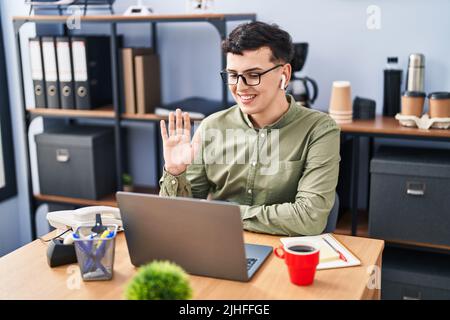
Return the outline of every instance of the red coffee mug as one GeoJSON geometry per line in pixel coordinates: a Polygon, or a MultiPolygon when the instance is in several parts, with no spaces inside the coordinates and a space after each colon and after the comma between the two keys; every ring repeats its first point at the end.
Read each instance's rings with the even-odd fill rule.
{"type": "Polygon", "coordinates": [[[313,283],[317,266],[319,263],[319,249],[315,246],[306,242],[294,242],[287,245],[281,246],[275,249],[274,250],[274,254],[279,258],[284,259],[288,267],[291,282],[297,285],[304,286],[310,285],[313,283]]]}

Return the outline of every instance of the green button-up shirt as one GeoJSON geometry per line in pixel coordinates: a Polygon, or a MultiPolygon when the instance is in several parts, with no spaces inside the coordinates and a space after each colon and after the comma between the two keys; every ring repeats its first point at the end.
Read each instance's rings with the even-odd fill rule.
{"type": "Polygon", "coordinates": [[[160,181],[160,195],[198,198],[229,201],[239,203],[244,229],[251,231],[283,235],[315,235],[323,232],[330,211],[335,201],[335,190],[338,178],[339,166],[340,129],[327,114],[300,106],[292,96],[287,96],[290,105],[288,111],[275,123],[260,129],[255,128],[247,115],[242,113],[237,105],[209,116],[202,121],[198,129],[202,135],[202,147],[193,164],[189,165],[186,172],[178,176],[173,176],[165,171],[160,181]]]}

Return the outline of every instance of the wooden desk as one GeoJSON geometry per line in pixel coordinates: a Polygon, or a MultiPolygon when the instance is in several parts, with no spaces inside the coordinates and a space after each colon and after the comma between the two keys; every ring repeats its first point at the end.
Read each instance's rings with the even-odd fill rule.
{"type": "MultiPolygon", "coordinates": [[[[374,282],[370,272],[376,265],[380,268],[378,274],[381,282],[381,264],[384,241],[336,235],[336,238],[349,248],[362,262],[362,266],[338,269],[317,271],[314,285],[307,287],[300,287],[290,283],[287,269],[283,261],[277,258],[272,254],[250,282],[245,283],[195,276],[190,276],[195,299],[356,299],[380,299],[380,290],[370,290],[366,284],[374,282]]],[[[82,282],[77,265],[65,266],[52,269],[47,265],[46,256],[47,246],[38,240],[31,243],[0,259],[0,299],[123,299],[123,292],[126,285],[137,270],[131,265],[123,232],[118,236],[116,246],[116,256],[113,281],[100,282],[82,282]]],[[[245,242],[264,244],[275,247],[280,245],[279,237],[245,232],[245,242]]]]}
{"type": "MultiPolygon", "coordinates": [[[[397,120],[393,117],[378,116],[373,120],[355,120],[351,123],[347,124],[340,124],[341,131],[342,135],[351,137],[353,141],[352,162],[352,175],[350,189],[350,193],[352,196],[351,202],[352,222],[352,235],[357,235],[358,207],[358,195],[359,173],[359,159],[360,137],[367,137],[369,145],[369,171],[370,169],[370,163],[373,153],[374,138],[403,139],[411,140],[434,141],[445,141],[450,142],[450,130],[432,129],[425,130],[416,128],[410,128],[401,126],[397,120]]],[[[370,182],[370,172],[368,172],[368,183],[367,190],[369,190],[370,182]]]]}
{"type": "Polygon", "coordinates": [[[434,129],[430,129],[426,130],[422,129],[406,127],[401,126],[396,118],[390,117],[378,116],[373,120],[355,120],[351,123],[347,124],[340,124],[341,132],[375,137],[377,136],[381,137],[412,138],[421,138],[437,140],[450,140],[450,130],[434,129]]]}

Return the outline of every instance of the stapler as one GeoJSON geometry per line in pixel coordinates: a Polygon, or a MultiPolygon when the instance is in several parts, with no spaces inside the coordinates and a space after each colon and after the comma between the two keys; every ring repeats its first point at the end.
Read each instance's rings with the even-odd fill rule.
{"type": "MultiPolygon", "coordinates": [[[[77,263],[77,258],[74,243],[64,243],[66,240],[58,238],[54,239],[49,243],[47,251],[47,261],[50,267],[53,268],[58,266],[70,264],[77,263]]],[[[65,237],[68,238],[70,237],[65,237]]]]}

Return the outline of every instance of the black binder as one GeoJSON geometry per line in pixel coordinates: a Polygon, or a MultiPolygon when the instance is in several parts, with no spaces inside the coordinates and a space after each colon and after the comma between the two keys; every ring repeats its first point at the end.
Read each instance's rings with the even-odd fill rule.
{"type": "Polygon", "coordinates": [[[71,37],[72,49],[72,56],[74,72],[75,90],[75,103],[77,109],[92,109],[98,107],[112,104],[112,85],[110,45],[110,37],[106,36],[89,36],[85,37],[71,37]]]}
{"type": "Polygon", "coordinates": [[[47,108],[60,108],[59,90],[58,77],[58,73],[56,53],[56,48],[55,44],[54,37],[42,37],[42,49],[44,65],[45,81],[47,104],[47,108]]]}
{"type": "Polygon", "coordinates": [[[56,37],[56,45],[57,55],[58,69],[59,89],[60,93],[61,109],[75,109],[74,90],[72,64],[72,60],[70,40],[68,37],[56,37]]]}
{"type": "Polygon", "coordinates": [[[35,108],[45,108],[47,105],[46,100],[45,81],[43,63],[41,42],[39,37],[29,39],[30,64],[31,66],[31,75],[33,83],[33,88],[35,99],[35,108]]]}

